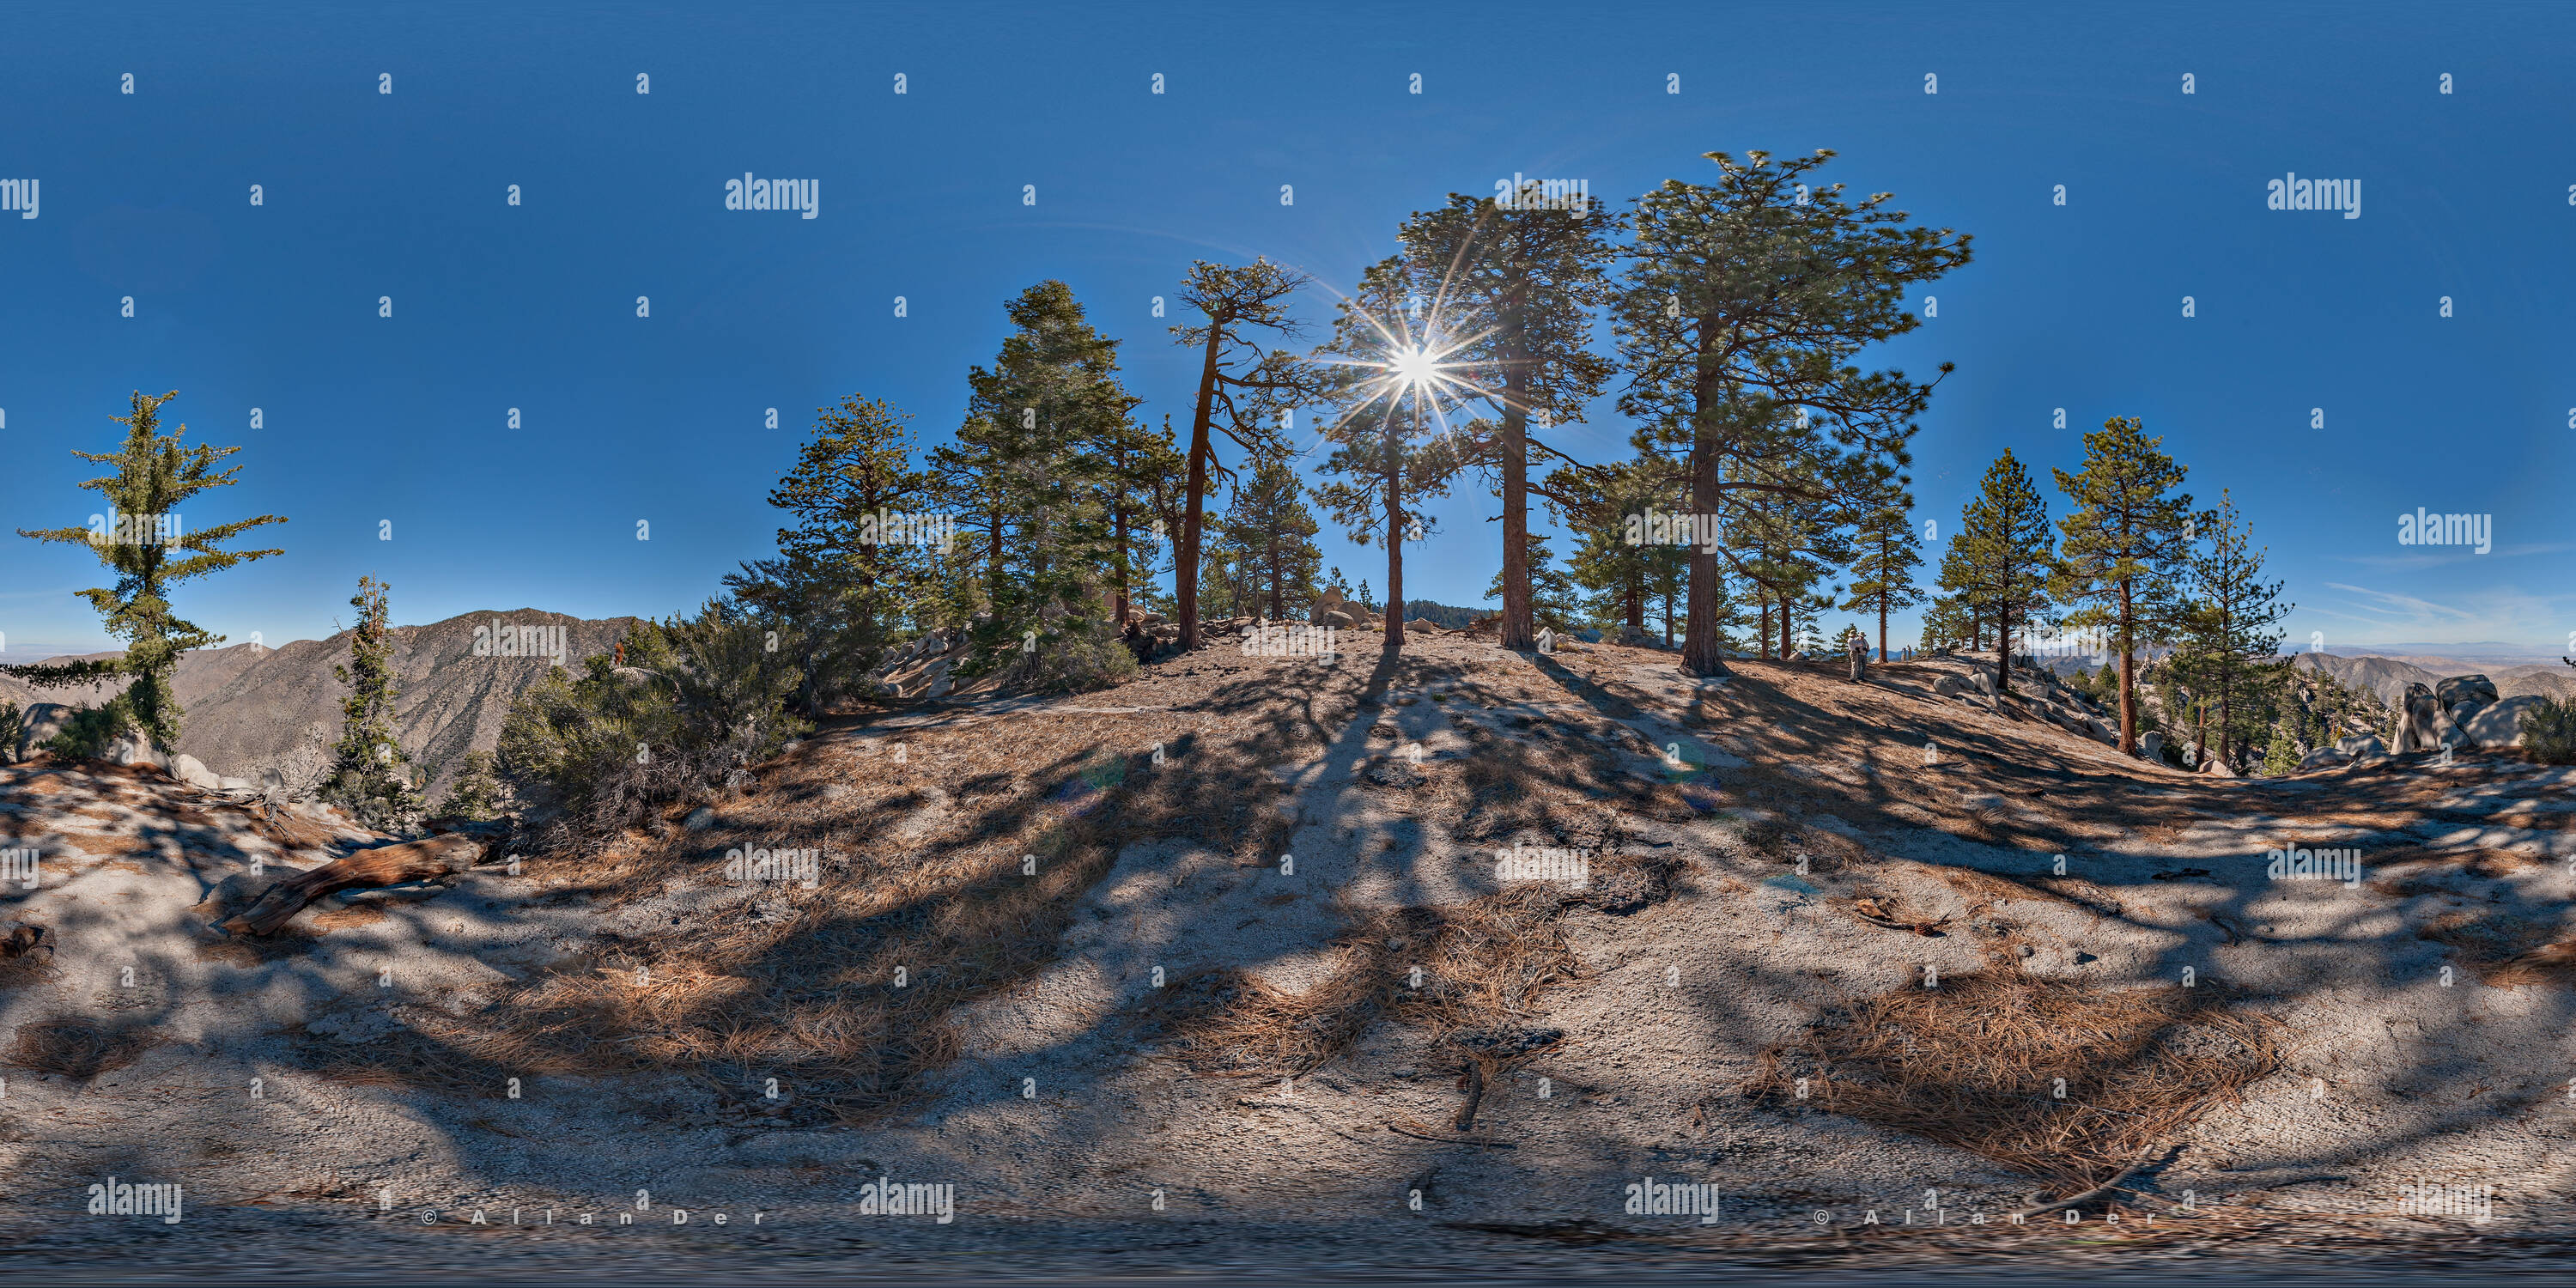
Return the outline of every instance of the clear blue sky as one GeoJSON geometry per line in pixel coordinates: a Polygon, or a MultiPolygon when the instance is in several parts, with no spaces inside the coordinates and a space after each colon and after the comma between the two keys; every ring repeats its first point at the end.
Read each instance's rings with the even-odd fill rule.
{"type": "MultiPolygon", "coordinates": [[[[1838,149],[1834,177],[1976,237],[1976,264],[1935,286],[1940,316],[1873,359],[1917,371],[1955,361],[1919,436],[1918,511],[1948,534],[1986,462],[2008,445],[2037,468],[2076,463],[2080,430],[2136,414],[2189,466],[2195,494],[2231,487],[2296,602],[2295,643],[2504,640],[2554,648],[2576,630],[2576,364],[2569,363],[2576,138],[2564,69],[2576,8],[2562,5],[1678,6],[1613,18],[1590,6],[808,5],[139,6],[89,3],[0,9],[0,177],[41,181],[39,218],[0,215],[0,528],[78,525],[94,507],[69,448],[108,449],[129,390],[176,390],[192,438],[242,446],[243,485],[199,500],[190,527],[276,510],[287,555],[182,589],[181,612],[240,641],[325,635],[362,573],[390,580],[398,622],[527,605],[593,617],[689,609],[777,526],[762,500],[821,406],[853,391],[893,400],[933,442],[958,422],[967,364],[991,360],[1016,290],[1062,277],[1114,337],[1145,415],[1186,425],[1195,367],[1148,313],[1195,258],[1276,258],[1346,288],[1409,212],[1513,174],[1575,178],[1623,200],[1668,177],[1703,177],[1702,151],[1838,149]],[[820,217],[724,211],[722,181],[743,173],[820,180],[820,217]],[[2399,545],[2395,516],[2416,509],[2493,514],[2490,554],[2399,545]],[[2265,209],[2265,181],[2287,173],[2361,181],[2362,217],[2265,209]]],[[[87,554],[0,536],[0,624],[11,659],[105,643],[74,588],[97,583],[87,554]]],[[[1497,502],[1471,486],[1407,563],[1410,592],[1476,604],[1498,560],[1497,502]]],[[[1607,400],[1560,442],[1585,460],[1625,455],[1629,429],[1607,400]]],[[[1383,556],[1328,536],[1327,562],[1383,588],[1383,556]]]]}

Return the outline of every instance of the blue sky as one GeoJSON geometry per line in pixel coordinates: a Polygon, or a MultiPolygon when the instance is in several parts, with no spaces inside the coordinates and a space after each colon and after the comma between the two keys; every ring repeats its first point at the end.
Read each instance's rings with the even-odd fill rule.
{"type": "MultiPolygon", "coordinates": [[[[1613,198],[1710,172],[1705,150],[1839,151],[1829,175],[1976,238],[1976,263],[1934,286],[1939,316],[1871,358],[1919,372],[1955,361],[1918,438],[1917,509],[1947,536],[1986,463],[2008,446],[2039,470],[2078,461],[2081,430],[2135,414],[2186,464],[2202,499],[2230,487],[2294,600],[2293,643],[2502,640],[2555,649],[2576,633],[2576,369],[2568,362],[2576,157],[2570,94],[2547,52],[2576,35],[2565,6],[1674,6],[1611,19],[1583,6],[441,6],[372,13],[345,6],[74,5],[0,10],[0,177],[41,181],[38,219],[0,218],[0,528],[78,525],[94,507],[69,448],[108,449],[129,390],[176,390],[192,439],[241,445],[242,485],[200,499],[191,528],[274,510],[286,555],[181,589],[180,611],[237,641],[327,635],[362,573],[391,581],[397,622],[530,606],[594,617],[689,609],[777,526],[762,500],[821,406],[854,391],[907,408],[926,442],[946,436],[1006,329],[1002,301],[1043,277],[1068,281],[1122,354],[1142,414],[1186,427],[1196,367],[1149,313],[1195,258],[1282,260],[1345,289],[1409,212],[1513,174],[1575,178],[1613,198]],[[743,173],[819,180],[820,217],[723,210],[723,180],[743,173]],[[2398,544],[2396,516],[2416,509],[2493,515],[2489,554],[2398,544]],[[2265,209],[2265,181],[2287,173],[2361,181],[2362,217],[2265,209]]],[[[86,552],[0,537],[0,625],[11,660],[106,644],[75,588],[97,583],[86,552]]],[[[1498,561],[1497,501],[1470,485],[1407,560],[1410,593],[1475,604],[1498,561]]],[[[1607,399],[1559,445],[1588,461],[1626,455],[1629,428],[1607,399]]],[[[1326,562],[1383,587],[1383,556],[1327,535],[1326,562]]],[[[1332,293],[1307,300],[1320,339],[1332,293]]]]}

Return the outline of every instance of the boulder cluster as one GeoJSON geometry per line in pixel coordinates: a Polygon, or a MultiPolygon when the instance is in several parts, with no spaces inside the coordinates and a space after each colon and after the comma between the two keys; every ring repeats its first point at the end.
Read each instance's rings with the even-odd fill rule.
{"type": "Polygon", "coordinates": [[[2445,678],[2432,687],[2419,682],[2409,685],[2394,718],[2394,725],[2386,741],[2375,735],[2349,737],[2310,753],[2300,762],[2302,771],[2387,755],[2438,751],[2450,748],[2510,748],[2521,743],[2521,715],[2543,699],[2529,695],[2503,699],[2494,683],[2482,673],[2445,678]]]}

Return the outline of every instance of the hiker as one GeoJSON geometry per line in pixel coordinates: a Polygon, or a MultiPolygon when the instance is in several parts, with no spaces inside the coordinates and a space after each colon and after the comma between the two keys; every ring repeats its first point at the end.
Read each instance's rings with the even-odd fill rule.
{"type": "Polygon", "coordinates": [[[1867,646],[1865,640],[1855,633],[1848,641],[1849,672],[1848,677],[1852,683],[1864,683],[1867,663],[1867,646]]]}

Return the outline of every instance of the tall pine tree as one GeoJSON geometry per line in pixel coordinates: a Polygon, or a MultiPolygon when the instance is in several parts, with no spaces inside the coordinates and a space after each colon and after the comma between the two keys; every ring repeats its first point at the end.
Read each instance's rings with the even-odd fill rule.
{"type": "Polygon", "coordinates": [[[2190,495],[2176,492],[2188,471],[2160,450],[2161,439],[2147,438],[2137,417],[2114,417],[2085,437],[2086,455],[2081,473],[2054,470],[2056,483],[2078,507],[2059,521],[2064,534],[2059,599],[2082,606],[2066,618],[2068,625],[2108,627],[2120,662],[2120,751],[2136,753],[2139,715],[2136,692],[2136,651],[2169,638],[2178,622],[2179,594],[2191,553],[2185,525],[2192,517],[2190,495]]]}
{"type": "Polygon", "coordinates": [[[2184,621],[2176,668],[2216,706],[2218,755],[2236,765],[2238,744],[2271,727],[2262,712],[2271,704],[2257,699],[2278,692],[2289,675],[2290,659],[2278,654],[2285,632],[2276,625],[2296,606],[2278,600],[2284,582],[2262,580],[2265,551],[2252,547],[2247,525],[2224,488],[2217,509],[2194,518],[2207,544],[2191,560],[2193,600],[2184,621]]]}
{"type": "Polygon", "coordinates": [[[358,615],[351,631],[351,660],[347,666],[334,665],[333,675],[350,690],[342,702],[344,724],[320,797],[341,807],[364,826],[381,831],[405,831],[418,824],[424,803],[408,772],[409,760],[400,745],[396,706],[398,694],[393,674],[387,585],[363,576],[350,603],[358,615]]]}
{"type": "MultiPolygon", "coordinates": [[[[1720,172],[1713,184],[1667,182],[1641,199],[1634,220],[1633,259],[1617,309],[1619,344],[1632,379],[1619,408],[1642,422],[1637,446],[1679,455],[1695,507],[1732,533],[1753,499],[1773,495],[1866,488],[1876,475],[1845,465],[1854,456],[1900,466],[1932,385],[1908,380],[1901,371],[1864,372],[1851,362],[1863,348],[1921,325],[1908,303],[1909,288],[1969,262],[1968,236],[1914,226],[1904,212],[1884,208],[1888,193],[1850,201],[1839,184],[1814,185],[1812,174],[1832,153],[1774,163],[1766,153],[1707,153],[1720,172]]],[[[1700,675],[1723,675],[1719,554],[1693,551],[1685,669],[1700,675]]]]}
{"type": "Polygon", "coordinates": [[[103,617],[107,635],[126,641],[122,655],[112,660],[0,667],[0,671],[46,689],[125,679],[128,686],[105,706],[110,731],[133,726],[162,748],[177,744],[183,712],[170,687],[180,652],[222,644],[223,638],[176,616],[168,598],[173,586],[283,552],[279,549],[227,551],[222,544],[246,530],[287,520],[273,513],[187,532],[182,507],[192,497],[235,482],[240,466],[217,469],[238,447],[180,446],[186,425],[165,436],[158,432],[158,410],[178,394],[175,390],[157,397],[132,393],[129,415],[111,418],[129,429],[123,445],[114,453],[73,452],[84,460],[111,466],[114,472],[79,484],[105,498],[109,508],[88,526],[17,532],[37,541],[86,546],[116,578],[113,586],[79,591],[103,617]]]}
{"type": "Polygon", "coordinates": [[[1309,280],[1302,274],[1258,258],[1252,265],[1232,266],[1197,260],[1179,292],[1179,302],[1200,314],[1201,322],[1170,327],[1176,343],[1201,350],[1201,368],[1186,459],[1182,520],[1176,554],[1176,599],[1184,650],[1199,644],[1198,586],[1206,497],[1211,483],[1225,473],[1215,454],[1212,433],[1222,433],[1256,459],[1286,457],[1292,450],[1280,418],[1323,391],[1324,376],[1283,350],[1263,350],[1255,337],[1266,332],[1286,339],[1301,335],[1303,327],[1288,309],[1291,299],[1309,280]]]}
{"type": "Polygon", "coordinates": [[[1917,535],[1909,514],[1914,500],[1899,486],[1873,499],[1860,515],[1853,540],[1854,556],[1847,568],[1853,579],[1844,607],[1876,612],[1879,661],[1888,661],[1888,621],[1891,611],[1921,604],[1925,596],[1916,583],[1913,570],[1921,565],[1917,535]]]}
{"type": "Polygon", "coordinates": [[[1459,437],[1437,431],[1433,390],[1385,367],[1389,351],[1412,351],[1420,344],[1407,308],[1420,274],[1399,254],[1369,267],[1353,295],[1339,304],[1331,339],[1316,350],[1318,368],[1328,380],[1322,396],[1337,408],[1323,435],[1334,447],[1322,470],[1334,478],[1315,490],[1318,499],[1354,543],[1374,539],[1388,552],[1383,648],[1399,649],[1404,641],[1403,543],[1424,539],[1437,524],[1423,502],[1446,495],[1463,458],[1459,437]]]}
{"type": "Polygon", "coordinates": [[[1400,234],[1407,261],[1434,270],[1431,345],[1491,402],[1495,420],[1471,425],[1479,465],[1494,471],[1501,511],[1500,646],[1528,651],[1536,642],[1528,536],[1531,501],[1531,462],[1572,460],[1531,432],[1579,421],[1612,372],[1611,364],[1590,349],[1591,310],[1611,300],[1614,291],[1605,271],[1616,254],[1617,215],[1587,200],[1584,209],[1549,209],[1539,180],[1529,180],[1511,201],[1452,194],[1446,206],[1408,219],[1400,234]]]}
{"type": "Polygon", "coordinates": [[[2017,623],[2025,635],[2030,624],[2051,608],[2050,581],[2058,569],[2047,508],[2026,469],[2008,448],[1989,467],[1978,494],[1965,509],[1962,526],[1949,553],[1961,582],[1956,588],[1964,600],[1995,621],[2000,660],[1997,690],[2009,693],[2017,623]]]}
{"type": "Polygon", "coordinates": [[[1225,538],[1240,552],[1252,575],[1256,596],[1265,602],[1267,617],[1284,621],[1289,604],[1303,604],[1315,595],[1314,581],[1322,556],[1313,539],[1320,526],[1303,501],[1304,487],[1293,470],[1280,460],[1256,460],[1251,477],[1238,487],[1223,524],[1225,538]]]}

